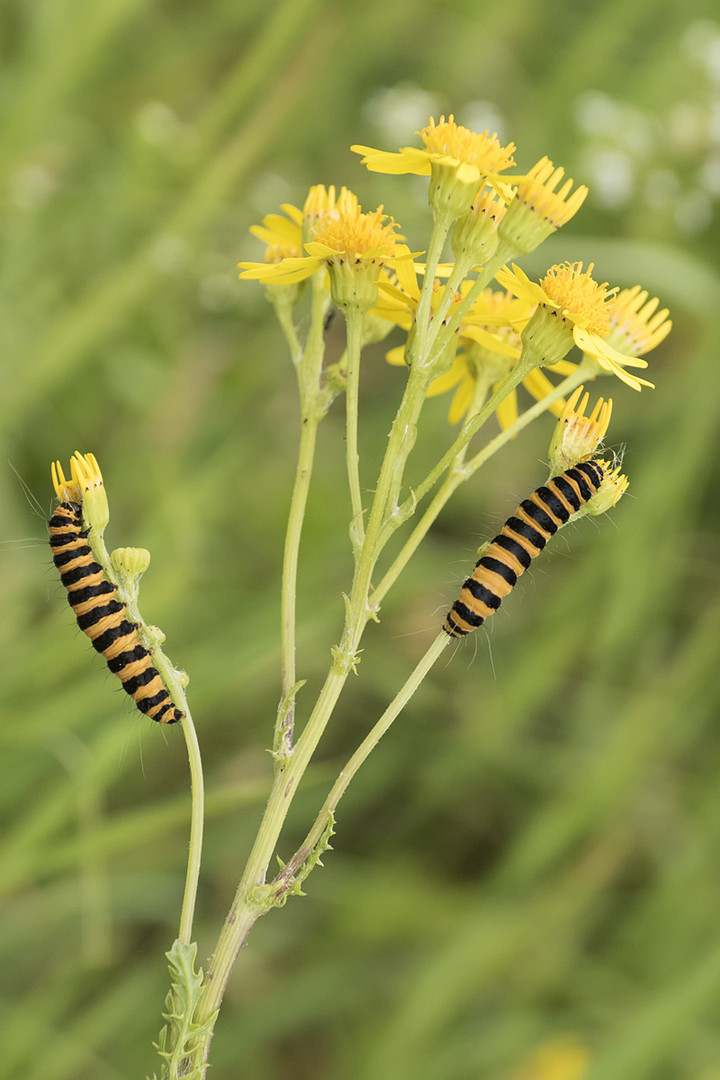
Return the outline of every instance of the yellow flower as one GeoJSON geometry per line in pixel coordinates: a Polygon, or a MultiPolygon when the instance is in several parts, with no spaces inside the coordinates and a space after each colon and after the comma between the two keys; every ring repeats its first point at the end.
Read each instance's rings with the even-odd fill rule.
{"type": "MultiPolygon", "coordinates": [[[[311,239],[303,244],[305,255],[283,257],[279,262],[269,263],[245,262],[238,264],[243,270],[239,277],[271,284],[290,284],[304,280],[324,266],[330,273],[334,300],[342,306],[358,301],[361,307],[366,306],[361,279],[368,287],[371,307],[375,296],[375,282],[383,265],[393,265],[398,260],[412,257],[396,232],[396,223],[382,212],[382,206],[370,213],[363,213],[355,195],[344,187],[336,200],[333,187],[327,190],[320,186],[311,190],[303,216],[303,233],[307,227],[311,239]]],[[[285,238],[297,238],[280,217],[275,215],[260,238],[272,242],[283,229],[285,238]]],[[[290,215],[290,223],[299,226],[296,215],[290,215]]]]}
{"type": "Polygon", "coordinates": [[[657,310],[659,301],[656,297],[648,301],[648,293],[638,285],[621,291],[608,303],[608,313],[610,320],[610,330],[606,338],[618,349],[630,348],[636,355],[643,355],[660,344],[671,330],[672,323],[668,316],[668,309],[657,310]]]}
{"type": "Polygon", "coordinates": [[[562,472],[594,453],[607,432],[612,412],[612,399],[605,402],[600,396],[590,416],[584,416],[589,402],[589,395],[586,391],[580,402],[583,387],[579,386],[568,400],[559,417],[550,446],[549,461],[551,473],[562,472]]]}
{"type": "Polygon", "coordinates": [[[51,473],[54,489],[60,502],[72,502],[82,506],[84,519],[95,532],[101,536],[109,520],[109,509],[101,471],[93,453],[83,454],[76,451],[70,462],[70,480],[66,479],[60,461],[51,462],[51,473]]]}
{"type": "Polygon", "coordinates": [[[406,147],[397,152],[388,152],[353,144],[351,151],[364,155],[363,162],[370,171],[395,174],[413,173],[419,175],[430,175],[433,164],[448,165],[455,169],[461,180],[474,183],[479,188],[482,181],[514,165],[515,144],[511,143],[504,147],[500,145],[497,134],[489,135],[488,129],[481,135],[455,123],[452,113],[447,120],[442,116],[437,124],[431,117],[428,126],[418,133],[425,145],[425,149],[406,147]]]}
{"type": "Polygon", "coordinates": [[[533,282],[514,264],[512,270],[504,268],[497,273],[496,280],[519,298],[538,305],[536,314],[528,325],[528,329],[539,330],[545,336],[541,346],[551,355],[558,352],[563,356],[573,342],[584,352],[595,359],[601,369],[615,375],[632,388],[640,390],[642,385],[653,386],[649,382],[627,372],[626,367],[647,368],[647,362],[635,356],[615,349],[609,340],[611,328],[610,302],[616,290],[607,288],[607,283],[597,284],[592,278],[593,263],[584,272],[581,262],[552,266],[540,283],[533,282]],[[555,317],[555,341],[551,341],[552,327],[545,318],[549,314],[555,317]],[[572,340],[561,346],[560,336],[563,331],[570,332],[572,340]]]}
{"type": "Polygon", "coordinates": [[[335,186],[315,185],[310,188],[302,210],[291,204],[283,204],[281,208],[286,216],[275,213],[266,215],[261,224],[251,226],[249,231],[266,244],[264,263],[277,263],[286,258],[303,258],[303,244],[312,239],[310,231],[320,218],[336,212],[340,203],[352,203],[357,207],[357,199],[352,192],[343,187],[337,199],[335,186]]]}
{"type": "Polygon", "coordinates": [[[548,236],[572,217],[583,203],[588,193],[587,186],[581,185],[572,193],[573,180],[568,178],[559,191],[555,190],[565,174],[562,168],[555,168],[547,157],[543,157],[525,176],[518,179],[514,196],[498,228],[499,239],[515,254],[532,252],[548,236]]]}
{"type": "Polygon", "coordinates": [[[431,117],[428,125],[419,133],[425,148],[405,147],[398,152],[387,152],[360,145],[352,145],[351,150],[363,155],[363,162],[369,170],[382,173],[427,175],[431,176],[430,203],[436,211],[446,211],[453,217],[459,217],[467,211],[478,192],[488,183],[498,182],[499,174],[514,164],[515,144],[501,145],[496,134],[490,135],[488,129],[480,135],[457,123],[451,114],[446,121],[443,115],[437,124],[431,117]]]}
{"type": "Polygon", "coordinates": [[[302,257],[303,227],[305,219],[304,213],[292,204],[285,204],[280,208],[285,212],[285,217],[278,214],[269,214],[264,217],[260,226],[252,225],[249,231],[266,244],[265,263],[279,263],[284,257],[302,257]]]}
{"type": "Polygon", "coordinates": [[[594,516],[599,516],[616,506],[618,501],[625,493],[629,486],[629,481],[626,475],[621,474],[621,465],[617,464],[608,469],[607,463],[603,463],[607,470],[599,490],[580,511],[581,514],[585,513],[594,516]]]}

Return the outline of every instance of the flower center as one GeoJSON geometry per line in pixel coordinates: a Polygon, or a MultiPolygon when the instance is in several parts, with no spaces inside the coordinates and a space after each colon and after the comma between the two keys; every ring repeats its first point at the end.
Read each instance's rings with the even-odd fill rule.
{"type": "Polygon", "coordinates": [[[607,288],[607,282],[600,285],[591,278],[594,263],[589,265],[587,270],[583,271],[581,262],[561,264],[551,267],[542,281],[541,286],[548,297],[557,304],[562,314],[585,329],[601,336],[607,333],[610,327],[610,320],[607,308],[607,303],[617,290],[607,288]]]}
{"type": "Polygon", "coordinates": [[[382,257],[390,257],[394,254],[399,237],[395,232],[396,223],[382,212],[382,206],[373,212],[363,213],[355,198],[345,200],[341,196],[337,206],[322,216],[313,230],[314,239],[338,252],[344,253],[348,260],[355,260],[362,256],[375,255],[382,257]]]}
{"type": "Polygon", "coordinates": [[[452,157],[461,162],[475,165],[484,173],[496,173],[514,165],[513,153],[516,145],[512,142],[505,147],[501,146],[496,134],[490,135],[487,129],[482,135],[472,131],[461,125],[457,125],[452,114],[447,121],[442,116],[436,125],[432,117],[428,125],[419,133],[429,153],[452,157]]]}

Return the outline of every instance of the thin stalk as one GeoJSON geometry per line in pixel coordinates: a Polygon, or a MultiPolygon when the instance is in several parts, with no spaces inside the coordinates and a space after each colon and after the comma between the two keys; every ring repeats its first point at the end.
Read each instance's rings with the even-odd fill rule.
{"type": "Polygon", "coordinates": [[[188,704],[182,677],[159,646],[151,646],[153,661],[173,699],[183,713],[181,724],[189,761],[191,793],[191,810],[188,860],[178,936],[181,943],[190,944],[193,939],[192,929],[201,862],[204,822],[204,782],[201,755],[196,730],[188,704]]]}
{"type": "Polygon", "coordinates": [[[299,553],[304,518],[314,462],[318,426],[323,414],[321,402],[321,374],[324,355],[323,325],[328,301],[325,291],[313,279],[311,327],[304,351],[300,346],[292,317],[292,309],[286,304],[274,303],[296,369],[301,412],[301,430],[294,484],[290,504],[283,556],[281,587],[281,698],[276,721],[273,748],[278,755],[285,756],[290,752],[293,740],[295,709],[294,693],[297,688],[296,665],[296,602],[299,553]]]}
{"type": "MultiPolygon", "coordinates": [[[[268,866],[275,850],[280,833],[301,778],[315,750],[349,673],[350,667],[336,659],[323,687],[310,719],[291,756],[277,773],[254,844],[233,902],[213,953],[198,1007],[196,1021],[201,1025],[207,1023],[219,1008],[238,953],[253,922],[269,909],[253,901],[253,892],[265,883],[268,866]]],[[[209,1052],[209,1040],[205,1052],[209,1052]]]]}
{"type": "Polygon", "coordinates": [[[298,367],[304,353],[298,337],[293,318],[293,310],[289,295],[283,286],[268,286],[267,291],[287,343],[294,366],[298,367]],[[274,296],[273,292],[279,295],[274,296]]]}
{"type": "Polygon", "coordinates": [[[311,829],[296,854],[283,870],[283,877],[290,878],[299,868],[307,854],[313,850],[321,839],[342,797],[353,778],[403,709],[446,647],[454,640],[442,630],[437,636],[404,685],[340,772],[311,829]]]}
{"type": "Polygon", "coordinates": [[[416,329],[415,352],[411,359],[413,364],[417,358],[423,362],[428,354],[432,320],[431,303],[437,269],[453,219],[436,214],[434,218],[433,226],[428,246],[424,278],[416,313],[416,329]]]}
{"type": "Polygon", "coordinates": [[[192,942],[192,928],[201,860],[204,820],[204,781],[199,743],[185,693],[187,678],[176,669],[161,647],[164,635],[155,628],[148,627],[140,614],[138,604],[139,578],[134,578],[131,582],[116,573],[102,536],[91,529],[89,539],[95,555],[109,579],[117,586],[119,597],[126,605],[130,619],[138,625],[141,639],[150,652],[153,662],[173,700],[183,714],[181,725],[188,755],[191,786],[191,811],[188,861],[178,937],[185,945],[192,942]]]}
{"type": "Polygon", "coordinates": [[[351,501],[351,534],[354,554],[357,559],[364,538],[363,510],[359,471],[358,432],[359,383],[363,320],[365,315],[355,307],[349,307],[346,311],[347,341],[346,363],[347,367],[346,410],[346,457],[348,481],[351,501]]]}
{"type": "Polygon", "coordinates": [[[294,701],[289,700],[296,685],[296,596],[300,541],[315,454],[319,416],[315,409],[302,419],[298,457],[290,505],[283,557],[281,588],[281,680],[282,692],[274,743],[275,750],[287,753],[292,745],[294,722],[294,701]]]}
{"type": "Polygon", "coordinates": [[[185,703],[184,716],[181,722],[186,743],[191,779],[191,812],[188,860],[178,936],[179,940],[185,944],[190,944],[193,939],[192,929],[201,861],[204,821],[204,783],[201,756],[195,727],[189,710],[185,703]]]}
{"type": "Polygon", "coordinates": [[[450,467],[446,479],[438,490],[409,537],[369,599],[369,605],[374,611],[378,608],[456,489],[489,459],[556,401],[567,395],[588,378],[588,367],[581,364],[577,371],[563,381],[546,397],[521,414],[515,422],[492,440],[467,463],[459,455],[450,467]]]}
{"type": "MultiPolygon", "coordinates": [[[[357,561],[349,605],[352,612],[362,613],[363,621],[358,626],[361,634],[370,612],[367,603],[372,573],[381,550],[380,536],[389,508],[391,517],[394,501],[390,495],[400,489],[406,461],[414,444],[417,419],[424,403],[427,386],[427,375],[417,368],[411,368],[405,392],[392,427],[368,519],[364,543],[357,561]]],[[[346,631],[343,638],[343,646],[348,656],[353,657],[359,643],[357,629],[352,632],[346,631]]]]}
{"type": "Polygon", "coordinates": [[[495,392],[477,413],[466,421],[457,437],[437,464],[399,508],[394,520],[388,520],[379,546],[384,546],[395,528],[395,521],[401,522],[407,518],[416,504],[428,493],[468,444],[472,438],[492,415],[500,404],[519,384],[527,373],[520,359],[517,365],[500,384],[495,392]]]}
{"type": "Polygon", "coordinates": [[[486,287],[502,264],[501,260],[495,258],[479,269],[470,289],[458,304],[446,326],[442,326],[453,304],[454,296],[472,268],[472,264],[465,261],[455,263],[445,286],[433,318],[433,322],[428,341],[428,353],[430,353],[440,332],[444,329],[449,337],[457,330],[464,316],[470,308],[481,291],[486,287]]]}

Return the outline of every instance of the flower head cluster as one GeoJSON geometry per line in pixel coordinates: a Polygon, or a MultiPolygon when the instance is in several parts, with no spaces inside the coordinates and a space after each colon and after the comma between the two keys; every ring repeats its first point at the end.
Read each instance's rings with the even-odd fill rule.
{"type": "MultiPolygon", "coordinates": [[[[432,119],[419,133],[421,145],[386,151],[362,145],[352,146],[371,172],[430,176],[430,202],[435,213],[454,223],[451,241],[456,264],[445,268],[432,259],[433,282],[422,280],[423,272],[382,207],[365,214],[352,191],[319,185],[311,189],[302,210],[289,205],[251,230],[266,243],[265,263],[241,263],[241,276],[279,285],[300,282],[323,267],[329,272],[333,298],[340,307],[356,307],[371,314],[373,323],[399,325],[409,334],[406,344],[388,352],[388,361],[403,364],[417,341],[433,342],[434,355],[428,354],[436,376],[429,389],[430,396],[453,390],[450,418],[454,423],[468,414],[520,364],[497,414],[505,429],[518,419],[517,385],[520,381],[535,399],[542,402],[555,388],[545,372],[571,376],[578,367],[565,358],[573,344],[597,363],[598,373],[612,374],[634,389],[652,385],[634,371],[648,366],[642,355],[661,342],[672,326],[666,311],[639,286],[621,291],[593,280],[593,264],[563,263],[551,267],[539,281],[531,281],[517,265],[503,267],[494,276],[506,292],[476,291],[468,274],[472,267],[486,266],[488,276],[501,261],[531,251],[577,212],[589,193],[544,156],[523,176],[506,173],[514,164],[514,143],[501,144],[496,133],[471,131],[450,116],[432,119]],[[451,286],[442,281],[452,273],[451,286]]],[[[559,416],[566,404],[560,397],[548,407],[559,416]]]]}

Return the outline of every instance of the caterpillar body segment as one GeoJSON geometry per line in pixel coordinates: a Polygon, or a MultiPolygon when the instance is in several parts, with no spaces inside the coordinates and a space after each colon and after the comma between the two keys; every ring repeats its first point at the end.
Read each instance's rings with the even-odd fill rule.
{"type": "Polygon", "coordinates": [[[459,596],[449,612],[442,628],[450,637],[463,637],[477,628],[498,609],[503,599],[511,592],[520,576],[545,546],[548,539],[597,492],[607,472],[603,463],[596,460],[581,462],[541,486],[522,502],[478,561],[472,575],[464,582],[459,596]]]}
{"type": "Polygon", "coordinates": [[[105,578],[101,566],[95,561],[88,540],[88,530],[82,529],[82,512],[79,504],[68,501],[58,505],[49,522],[50,541],[54,561],[68,594],[68,602],[73,609],[80,629],[90,638],[95,649],[104,656],[110,671],[119,678],[126,692],[132,697],[140,711],[159,723],[175,723],[184,715],[174,704],[148,651],[139,641],[137,625],[129,619],[125,605],[118,600],[116,586],[105,578]]]}

